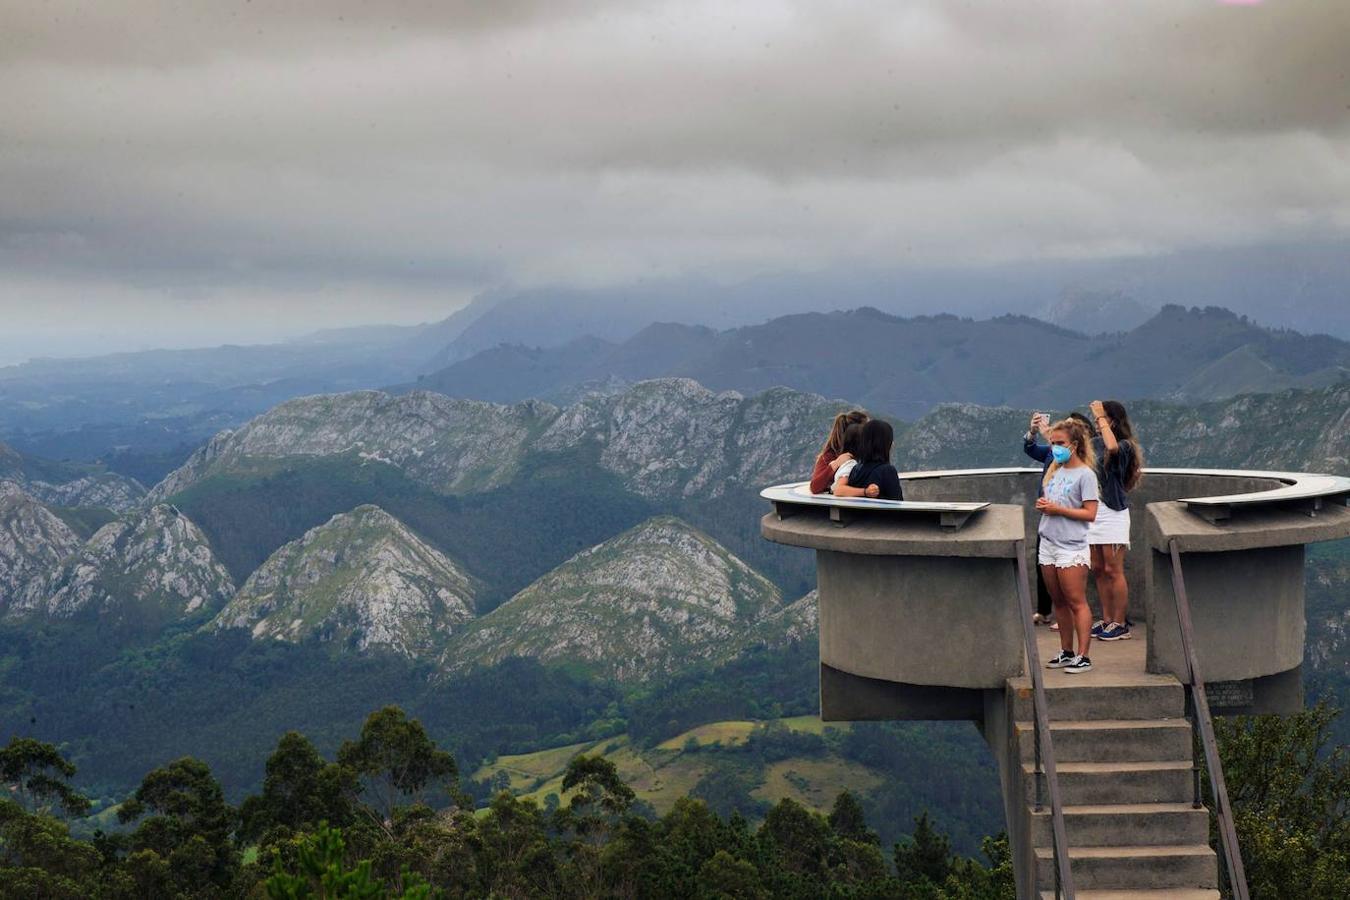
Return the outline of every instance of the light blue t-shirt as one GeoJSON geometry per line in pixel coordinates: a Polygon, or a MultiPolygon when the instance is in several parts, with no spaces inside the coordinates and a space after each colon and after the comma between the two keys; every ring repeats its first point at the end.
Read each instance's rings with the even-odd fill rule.
{"type": "MultiPolygon", "coordinates": [[[[1099,500],[1098,480],[1095,471],[1089,465],[1071,468],[1059,467],[1044,488],[1044,495],[1051,503],[1073,509],[1081,509],[1086,501],[1099,500]]],[[[1038,529],[1041,540],[1067,550],[1077,550],[1086,549],[1088,531],[1091,523],[1062,516],[1042,514],[1038,529]]]]}

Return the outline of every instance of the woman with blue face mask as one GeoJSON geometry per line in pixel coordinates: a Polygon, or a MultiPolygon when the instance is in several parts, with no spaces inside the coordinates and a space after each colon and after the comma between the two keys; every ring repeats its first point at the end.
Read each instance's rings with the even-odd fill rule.
{"type": "MultiPolygon", "coordinates": [[[[1039,443],[1038,438],[1047,439],[1051,420],[1045,413],[1037,412],[1031,418],[1028,430],[1024,434],[1024,452],[1031,458],[1042,465],[1042,477],[1052,460],[1051,450],[1048,443],[1039,443]]],[[[1038,566],[1036,572],[1037,605],[1034,619],[1037,624],[1048,624],[1052,630],[1057,631],[1059,626],[1055,621],[1053,613],[1053,602],[1038,566]]],[[[1077,412],[1070,412],[1066,418],[1076,419],[1091,430],[1091,424],[1086,417],[1077,412]]],[[[1038,498],[1043,489],[1038,485],[1038,498]]],[[[1039,539],[1036,548],[1039,554],[1039,539]]]]}
{"type": "Polygon", "coordinates": [[[1051,460],[1042,479],[1042,494],[1035,503],[1042,516],[1038,529],[1038,564],[1053,602],[1061,643],[1061,653],[1047,662],[1048,667],[1075,673],[1090,670],[1092,666],[1088,653],[1091,637],[1092,619],[1086,593],[1090,562],[1088,532],[1097,512],[1099,494],[1091,432],[1080,420],[1064,419],[1047,428],[1051,460]]]}

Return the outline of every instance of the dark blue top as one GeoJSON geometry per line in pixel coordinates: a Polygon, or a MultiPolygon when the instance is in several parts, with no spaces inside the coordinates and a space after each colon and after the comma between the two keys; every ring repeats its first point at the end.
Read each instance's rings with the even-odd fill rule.
{"type": "Polygon", "coordinates": [[[848,484],[853,487],[864,488],[874,483],[878,485],[880,493],[877,499],[893,500],[898,501],[903,499],[898,473],[894,466],[887,462],[859,462],[851,471],[848,478],[848,484]]]}
{"type": "Polygon", "coordinates": [[[1097,436],[1093,438],[1093,445],[1097,458],[1097,471],[1100,487],[1101,501],[1113,510],[1120,511],[1128,509],[1129,503],[1124,482],[1129,472],[1135,453],[1132,443],[1128,440],[1119,441],[1116,453],[1108,460],[1105,445],[1101,437],[1097,436]]]}
{"type": "Polygon", "coordinates": [[[1043,494],[1044,473],[1052,460],[1052,453],[1049,445],[1039,444],[1034,435],[1030,438],[1024,440],[1024,451],[1028,456],[1042,464],[1042,478],[1038,486],[1038,500],[1043,494]]]}

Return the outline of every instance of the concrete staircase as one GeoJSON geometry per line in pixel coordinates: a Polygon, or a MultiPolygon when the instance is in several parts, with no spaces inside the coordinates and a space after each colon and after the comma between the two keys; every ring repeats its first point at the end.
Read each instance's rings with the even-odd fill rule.
{"type": "MultiPolygon", "coordinates": [[[[1093,672],[1074,674],[1045,670],[1045,681],[1071,867],[1078,897],[1084,900],[1167,898],[1218,900],[1218,859],[1208,843],[1209,810],[1193,808],[1192,727],[1184,715],[1184,688],[1175,678],[1144,673],[1141,658],[1136,669],[1131,658],[1141,655],[1143,641],[1104,645],[1093,643],[1093,672]]],[[[1033,705],[1028,679],[1010,680],[1013,737],[1021,757],[1026,830],[1034,850],[1037,887],[1044,897],[1053,897],[1055,871],[1048,787],[1042,812],[1035,812],[1033,705]]]]}

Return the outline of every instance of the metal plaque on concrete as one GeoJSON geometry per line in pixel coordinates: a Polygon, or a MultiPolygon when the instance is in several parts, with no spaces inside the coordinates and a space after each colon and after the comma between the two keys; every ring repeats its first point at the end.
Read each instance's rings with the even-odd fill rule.
{"type": "Polygon", "coordinates": [[[1222,708],[1251,706],[1254,701],[1253,680],[1242,680],[1210,682],[1206,683],[1206,693],[1210,706],[1222,708]]]}

